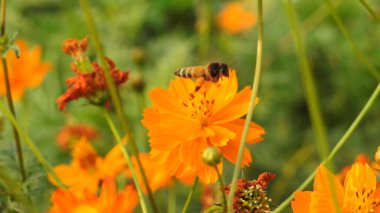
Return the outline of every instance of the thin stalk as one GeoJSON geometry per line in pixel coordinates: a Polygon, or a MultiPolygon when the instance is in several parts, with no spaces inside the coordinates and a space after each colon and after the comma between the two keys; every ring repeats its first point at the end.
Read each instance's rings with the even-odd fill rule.
{"type": "Polygon", "coordinates": [[[225,187],[222,177],[217,167],[218,166],[214,166],[215,169],[217,173],[219,181],[220,187],[223,203],[223,212],[226,213],[227,213],[228,209],[227,202],[226,193],[224,189],[225,187]]]}
{"type": "Polygon", "coordinates": [[[284,2],[288,14],[288,18],[291,26],[291,29],[296,47],[296,51],[299,62],[300,69],[300,73],[303,81],[303,86],[306,94],[305,95],[311,121],[316,140],[317,147],[319,154],[321,160],[325,159],[330,151],[329,148],[326,130],[325,124],[320,107],[319,99],[318,96],[311,68],[306,55],[306,49],[303,43],[300,32],[296,15],[292,2],[288,0],[285,0],[284,2]]]}
{"type": "MultiPolygon", "coordinates": [[[[300,25],[300,29],[302,29],[302,34],[306,34],[307,33],[313,29],[320,23],[329,15],[329,11],[327,7],[323,2],[317,9],[313,11],[313,13],[304,20],[300,25]]],[[[289,44],[289,40],[291,39],[291,32],[288,32],[286,35],[281,38],[279,43],[281,46],[289,44]]],[[[334,8],[338,8],[343,1],[344,0],[336,0],[334,3],[334,8]]]]}
{"type": "MultiPolygon", "coordinates": [[[[5,85],[6,89],[6,95],[8,106],[13,116],[16,117],[16,114],[14,108],[11,90],[11,87],[9,79],[8,68],[6,59],[5,57],[0,61],[2,61],[2,65],[4,74],[5,85]]],[[[22,180],[25,180],[26,178],[22,148],[19,135],[15,127],[12,124],[12,128],[14,139],[15,139],[16,151],[19,165],[19,169],[21,174],[22,180]]],[[[1,22],[1,32],[0,36],[2,37],[5,35],[6,11],[6,0],[2,0],[1,3],[1,9],[2,13],[1,22]]]]}
{"type": "MultiPolygon", "coordinates": [[[[293,4],[290,0],[284,0],[285,6],[288,14],[288,18],[291,25],[291,29],[294,39],[296,45],[297,55],[300,65],[300,71],[302,79],[304,83],[304,89],[306,93],[306,99],[309,111],[309,113],[314,133],[315,134],[317,147],[320,158],[322,160],[326,159],[330,150],[328,142],[326,130],[322,113],[320,109],[320,105],[318,96],[312,73],[307,57],[306,53],[306,49],[303,43],[300,32],[298,24],[297,17],[293,4]]],[[[328,182],[329,187],[332,193],[333,203],[335,208],[339,213],[339,204],[336,191],[333,183],[333,179],[329,177],[328,182]]],[[[332,163],[328,165],[333,171],[334,165],[333,167],[332,163]]]]}
{"type": "Polygon", "coordinates": [[[380,24],[380,18],[370,6],[367,2],[366,0],[359,0],[362,4],[368,11],[375,20],[380,24]]]}
{"type": "Polygon", "coordinates": [[[168,201],[168,213],[175,213],[176,211],[176,181],[174,178],[173,180],[168,190],[169,190],[168,201]]]}
{"type": "Polygon", "coordinates": [[[0,111],[2,111],[4,115],[8,118],[17,131],[20,136],[34,155],[38,160],[44,168],[52,177],[59,187],[65,189],[67,188],[59,178],[50,164],[44,157],[32,141],[21,127],[16,119],[10,111],[0,102],[0,111]]]}
{"type": "Polygon", "coordinates": [[[132,154],[134,154],[145,186],[147,190],[150,203],[154,213],[158,212],[157,204],[156,203],[151,189],[147,180],[145,172],[142,166],[141,161],[138,154],[139,151],[133,137],[128,124],[127,118],[122,105],[120,96],[112,77],[108,66],[106,61],[103,49],[96,28],[96,26],[91,14],[88,3],[88,0],[80,0],[81,7],[86,18],[87,23],[89,30],[94,42],[97,55],[100,61],[101,67],[103,68],[111,98],[113,106],[115,107],[117,115],[119,119],[123,130],[129,142],[131,148],[132,154]]]}
{"type": "Polygon", "coordinates": [[[233,199],[236,189],[236,185],[237,181],[240,171],[241,163],[245,145],[246,145],[246,140],[248,133],[249,128],[255,106],[255,100],[257,96],[257,93],[259,85],[261,72],[262,68],[263,36],[263,15],[262,0],[258,0],[258,23],[258,33],[257,50],[257,54],[255,72],[253,83],[253,87],[250,99],[250,102],[247,115],[246,117],[242,135],[239,148],[237,160],[235,164],[232,181],[231,182],[231,188],[229,193],[228,202],[227,206],[229,207],[229,211],[232,211],[232,207],[233,199]]]}
{"type": "Polygon", "coordinates": [[[372,76],[376,78],[376,80],[380,82],[380,74],[378,70],[370,63],[358,47],[352,38],[352,37],[340,18],[336,12],[330,0],[325,0],[325,1],[329,8],[331,14],[338,27],[342,33],[345,38],[349,43],[359,62],[364,66],[365,66],[372,76]]]}
{"type": "MultiPolygon", "coordinates": [[[[358,115],[344,134],[334,147],[327,158],[320,164],[325,164],[333,160],[336,155],[340,150],[346,143],[350,137],[354,132],[359,125],[360,123],[368,112],[371,107],[375,102],[380,92],[380,82],[363,108],[358,115]]],[[[306,186],[310,184],[313,179],[315,175],[316,171],[314,171],[295,191],[276,208],[273,212],[274,213],[278,213],[282,211],[289,205],[293,198],[293,196],[295,192],[303,190],[306,186]]]]}
{"type": "Polygon", "coordinates": [[[138,181],[138,179],[135,171],[130,157],[128,152],[125,148],[119,135],[115,125],[109,114],[107,110],[104,110],[104,116],[109,126],[109,127],[113,134],[117,144],[119,145],[122,152],[127,162],[129,168],[131,172],[133,181],[136,187],[138,194],[140,205],[143,212],[148,212],[147,209],[145,201],[145,197],[144,197],[142,189],[138,181]]]}
{"type": "Polygon", "coordinates": [[[186,213],[190,204],[192,198],[197,186],[198,181],[198,177],[196,177],[194,181],[192,189],[189,194],[187,198],[184,206],[182,210],[182,213],[186,213]]]}
{"type": "Polygon", "coordinates": [[[197,24],[196,22],[199,39],[199,44],[198,50],[199,58],[200,60],[204,60],[209,50],[210,30],[211,26],[210,25],[211,16],[210,11],[210,0],[197,0],[196,3],[196,8],[197,24]]]}

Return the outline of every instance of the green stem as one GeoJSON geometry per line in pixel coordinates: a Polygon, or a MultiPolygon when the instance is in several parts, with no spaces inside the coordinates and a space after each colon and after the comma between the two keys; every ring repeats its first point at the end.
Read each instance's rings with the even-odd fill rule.
{"type": "Polygon", "coordinates": [[[44,168],[52,177],[59,187],[65,189],[67,188],[59,178],[50,164],[43,156],[41,153],[32,141],[20,126],[18,122],[11,112],[7,110],[1,102],[0,103],[0,111],[2,111],[4,115],[8,118],[17,131],[20,136],[34,155],[38,160],[44,168]]]}
{"type": "Polygon", "coordinates": [[[359,0],[362,4],[368,11],[375,20],[380,24],[380,18],[375,12],[369,5],[366,0],[359,0]]]}
{"type": "Polygon", "coordinates": [[[210,12],[210,0],[197,0],[196,3],[197,28],[199,35],[199,45],[198,49],[199,57],[200,60],[204,60],[209,50],[210,30],[210,22],[211,16],[209,10],[210,12]]]}
{"type": "Polygon", "coordinates": [[[375,77],[377,81],[380,81],[380,74],[379,72],[367,59],[357,46],[353,40],[352,37],[340,18],[336,12],[330,0],[325,0],[325,1],[329,8],[331,14],[338,27],[342,33],[343,35],[349,43],[359,62],[364,66],[365,66],[370,73],[374,77],[375,77]]]}
{"type": "MultiPolygon", "coordinates": [[[[304,84],[304,89],[306,93],[306,99],[313,128],[314,134],[315,134],[317,147],[319,154],[321,160],[326,159],[330,151],[327,136],[326,130],[322,113],[320,109],[320,105],[318,96],[311,69],[307,58],[306,49],[303,43],[298,24],[297,17],[293,4],[290,0],[284,0],[285,5],[288,15],[289,20],[291,25],[291,29],[294,39],[296,45],[297,55],[298,59],[300,63],[300,71],[304,84]]],[[[335,209],[339,209],[339,204],[335,188],[333,184],[333,179],[329,178],[328,184],[331,191],[334,205],[335,209]]],[[[334,167],[332,163],[328,166],[333,170],[334,167]]]]}
{"type": "Polygon", "coordinates": [[[111,98],[113,106],[115,107],[117,115],[120,121],[123,130],[126,135],[130,145],[132,152],[135,156],[142,178],[148,193],[149,200],[152,207],[154,213],[159,212],[151,189],[147,180],[145,172],[142,166],[141,161],[138,154],[139,151],[135,142],[132,134],[129,128],[127,118],[122,105],[120,96],[116,86],[110,73],[110,71],[106,61],[103,49],[97,32],[96,27],[89,8],[88,0],[80,0],[81,7],[86,18],[87,23],[89,30],[94,42],[97,55],[100,61],[101,67],[103,68],[111,98]]]}
{"type": "MultiPolygon", "coordinates": [[[[350,126],[338,142],[334,147],[327,158],[321,164],[325,164],[333,160],[336,155],[340,149],[344,146],[350,137],[359,125],[360,123],[368,112],[371,107],[375,102],[376,99],[380,92],[380,82],[363,108],[350,126]]],[[[303,190],[306,186],[310,184],[313,179],[315,175],[316,171],[314,171],[293,193],[276,208],[273,212],[274,213],[278,213],[282,211],[289,205],[293,198],[294,193],[303,190]]]]}
{"type": "Polygon", "coordinates": [[[176,181],[177,180],[173,179],[171,184],[169,188],[169,192],[168,205],[168,213],[175,213],[176,211],[176,181]]]}
{"type": "Polygon", "coordinates": [[[119,145],[124,156],[127,162],[129,168],[131,172],[133,181],[136,187],[138,194],[140,205],[143,212],[147,212],[147,209],[144,196],[135,171],[130,157],[128,152],[125,148],[119,135],[115,125],[110,116],[107,110],[104,110],[104,116],[113,134],[117,144],[119,145]]]}
{"type": "Polygon", "coordinates": [[[245,121],[244,127],[240,143],[237,159],[234,169],[233,176],[231,183],[231,188],[229,193],[228,202],[227,206],[229,207],[229,211],[231,210],[237,182],[240,171],[241,163],[248,133],[250,123],[252,119],[253,111],[255,106],[255,102],[259,85],[261,72],[262,68],[262,63],[263,41],[263,15],[262,0],[258,0],[258,31],[257,52],[256,65],[255,70],[255,74],[253,82],[253,87],[250,99],[250,102],[247,115],[245,121]]]}
{"type": "Polygon", "coordinates": [[[300,69],[300,73],[303,81],[303,85],[306,95],[306,100],[313,129],[316,139],[317,146],[319,154],[321,160],[326,158],[330,150],[328,143],[327,135],[323,117],[320,109],[320,105],[318,96],[311,69],[308,60],[306,56],[306,52],[301,36],[294,7],[291,1],[285,0],[284,2],[288,14],[288,18],[291,26],[291,29],[296,47],[297,56],[299,61],[300,69]]]}
{"type": "Polygon", "coordinates": [[[217,173],[219,181],[221,193],[222,194],[223,206],[223,212],[226,213],[227,213],[228,209],[227,202],[226,193],[224,189],[225,187],[223,186],[225,186],[221,175],[217,167],[218,166],[214,166],[215,169],[217,173]]]}
{"type": "MultiPolygon", "coordinates": [[[[8,68],[6,58],[2,58],[2,64],[4,75],[5,84],[6,90],[6,95],[8,106],[13,116],[16,117],[16,114],[14,108],[11,90],[11,86],[10,84],[8,72],[8,68]]],[[[16,151],[19,165],[19,169],[21,174],[22,180],[25,180],[26,178],[22,148],[19,135],[17,131],[13,125],[12,124],[12,128],[14,139],[15,139],[16,151]]],[[[6,0],[2,0],[1,3],[2,18],[1,23],[1,36],[2,38],[5,34],[5,30],[6,10],[6,0]]]]}
{"type": "MultiPolygon", "coordinates": [[[[326,5],[322,3],[317,9],[300,24],[300,29],[302,29],[302,33],[305,34],[312,30],[313,29],[320,23],[329,15],[329,11],[326,5]]],[[[284,36],[282,37],[279,43],[282,46],[288,44],[289,44],[289,40],[291,39],[291,33],[293,32],[289,32],[284,36]]],[[[336,0],[334,3],[334,8],[338,8],[343,1],[344,0],[336,0]]]]}
{"type": "Polygon", "coordinates": [[[192,198],[196,188],[198,181],[198,177],[196,177],[194,181],[192,189],[189,194],[187,198],[184,206],[182,210],[182,213],[186,213],[190,204],[192,198]]]}

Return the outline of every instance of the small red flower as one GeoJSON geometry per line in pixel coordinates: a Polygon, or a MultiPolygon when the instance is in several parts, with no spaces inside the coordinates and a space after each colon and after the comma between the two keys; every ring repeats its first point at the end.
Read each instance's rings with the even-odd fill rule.
{"type": "Polygon", "coordinates": [[[84,56],[87,49],[89,37],[87,36],[81,40],[73,39],[67,39],[64,43],[62,47],[63,52],[75,58],[78,57],[84,56]]]}
{"type": "MultiPolygon", "coordinates": [[[[57,100],[58,105],[60,110],[63,110],[68,102],[75,100],[82,97],[88,99],[91,104],[100,105],[105,105],[109,99],[109,94],[107,89],[107,85],[103,69],[95,62],[93,62],[92,65],[93,72],[85,73],[81,73],[78,69],[76,65],[72,64],[72,67],[77,76],[66,79],[66,83],[69,87],[65,94],[61,95],[57,100]]],[[[115,64],[110,58],[106,58],[112,77],[117,87],[128,80],[128,72],[124,72],[118,69],[115,69],[115,64]]]]}

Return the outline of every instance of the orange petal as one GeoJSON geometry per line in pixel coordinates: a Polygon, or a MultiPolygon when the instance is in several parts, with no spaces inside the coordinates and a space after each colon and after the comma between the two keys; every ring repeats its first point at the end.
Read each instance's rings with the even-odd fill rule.
{"type": "Polygon", "coordinates": [[[229,121],[237,119],[247,114],[248,109],[251,90],[249,87],[246,87],[235,96],[234,99],[225,106],[219,110],[215,110],[213,116],[210,120],[215,124],[225,123],[229,121]]]}
{"type": "Polygon", "coordinates": [[[160,112],[163,112],[171,114],[178,114],[187,115],[187,110],[177,98],[171,96],[170,92],[166,90],[159,88],[155,88],[149,92],[149,97],[150,97],[152,101],[153,107],[157,108],[160,112]]]}
{"type": "Polygon", "coordinates": [[[236,137],[236,133],[227,128],[220,126],[213,125],[213,126],[208,127],[211,128],[215,134],[211,139],[213,145],[216,146],[225,146],[228,142],[236,137]]]}
{"type": "MultiPolygon", "coordinates": [[[[233,163],[234,163],[237,161],[237,157],[239,148],[239,145],[240,141],[238,141],[232,140],[234,141],[230,141],[226,146],[220,147],[219,148],[223,154],[224,157],[229,161],[233,163]]],[[[243,156],[241,164],[243,167],[248,165],[252,162],[252,158],[249,150],[245,147],[244,149],[243,156]]]]}
{"type": "Polygon", "coordinates": [[[291,203],[291,208],[292,206],[293,213],[309,213],[310,211],[311,192],[312,191],[305,191],[301,192],[296,192],[294,195],[294,199],[291,203]]]}
{"type": "Polygon", "coordinates": [[[334,204],[333,199],[333,195],[330,186],[330,181],[335,190],[339,207],[337,208],[342,208],[343,204],[343,200],[344,194],[343,188],[338,179],[330,172],[326,169],[324,165],[320,165],[318,169],[314,181],[314,191],[312,192],[311,199],[310,208],[311,212],[320,213],[333,213],[337,211],[334,204]]]}
{"type": "MultiPolygon", "coordinates": [[[[265,130],[259,125],[253,122],[250,122],[250,126],[249,128],[247,137],[246,142],[248,144],[253,144],[262,141],[262,135],[266,134],[265,133],[265,130]]],[[[236,133],[237,133],[237,137],[233,140],[239,141],[240,143],[242,132],[243,134],[244,123],[245,125],[245,120],[243,119],[236,119],[236,120],[220,125],[222,126],[236,133]]]]}

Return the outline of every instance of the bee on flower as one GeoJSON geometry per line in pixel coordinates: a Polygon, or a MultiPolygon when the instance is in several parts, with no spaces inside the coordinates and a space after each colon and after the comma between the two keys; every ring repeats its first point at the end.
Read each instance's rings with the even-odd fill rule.
{"type": "MultiPolygon", "coordinates": [[[[155,88],[148,94],[152,101],[152,106],[144,110],[144,115],[143,124],[149,131],[150,142],[151,150],[150,155],[155,162],[164,166],[169,174],[183,180],[191,180],[198,176],[203,183],[215,183],[218,177],[214,168],[203,162],[202,157],[202,153],[204,149],[211,146],[216,148],[222,157],[233,163],[236,162],[244,121],[241,117],[246,114],[250,100],[251,89],[248,86],[239,92],[235,70],[229,70],[229,77],[217,82],[205,81],[195,93],[197,85],[192,79],[178,77],[171,81],[168,89],[155,88]]],[[[262,140],[262,135],[266,134],[263,128],[254,122],[251,122],[247,139],[247,144],[253,144],[262,140]]],[[[246,146],[241,166],[246,166],[250,164],[252,160],[250,152],[246,146]]],[[[223,160],[217,165],[218,171],[222,171],[223,160]]]]}

